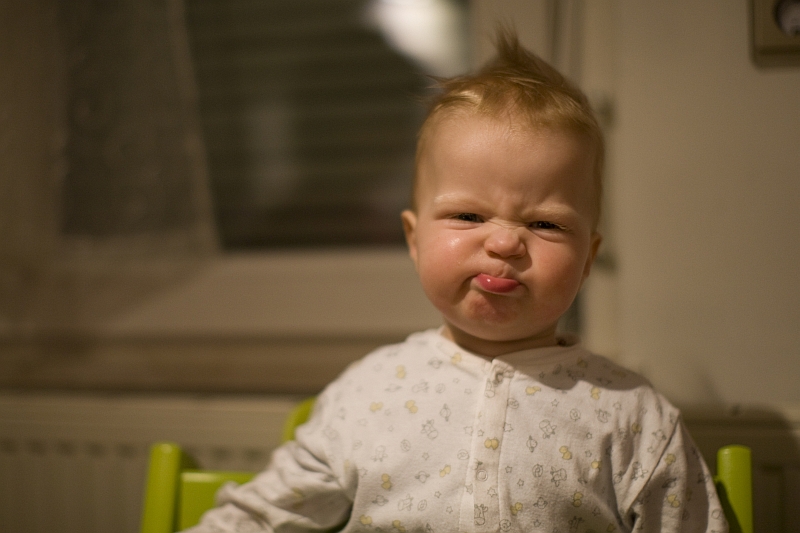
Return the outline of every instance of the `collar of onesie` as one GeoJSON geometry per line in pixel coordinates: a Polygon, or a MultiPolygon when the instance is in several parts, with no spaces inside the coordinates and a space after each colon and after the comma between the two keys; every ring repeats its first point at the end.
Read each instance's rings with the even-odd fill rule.
{"type": "Polygon", "coordinates": [[[488,373],[493,369],[503,368],[505,370],[523,370],[528,374],[535,369],[552,367],[560,364],[566,366],[576,363],[582,358],[590,356],[589,352],[583,348],[577,336],[572,334],[559,334],[557,345],[523,350],[506,354],[492,358],[469,352],[443,336],[444,327],[421,333],[446,357],[453,362],[458,361],[461,367],[474,369],[475,373],[479,375],[488,373]]]}

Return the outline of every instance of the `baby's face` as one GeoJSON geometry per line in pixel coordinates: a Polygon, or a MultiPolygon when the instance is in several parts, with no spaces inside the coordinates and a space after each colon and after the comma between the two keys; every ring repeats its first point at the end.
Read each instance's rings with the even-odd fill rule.
{"type": "Polygon", "coordinates": [[[409,249],[426,295],[443,315],[446,335],[464,348],[490,357],[523,349],[555,344],[555,325],[574,299],[593,262],[601,238],[594,230],[593,150],[587,141],[572,133],[550,129],[533,130],[518,123],[476,115],[445,116],[435,125],[418,163],[416,212],[406,211],[402,215],[409,249]]]}

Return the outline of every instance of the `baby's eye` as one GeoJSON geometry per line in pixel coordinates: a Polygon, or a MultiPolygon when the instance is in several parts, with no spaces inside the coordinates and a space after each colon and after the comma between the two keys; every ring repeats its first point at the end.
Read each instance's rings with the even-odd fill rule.
{"type": "Polygon", "coordinates": [[[479,215],[472,213],[460,213],[455,215],[454,219],[467,222],[471,222],[476,223],[481,222],[481,218],[479,215]]]}
{"type": "Polygon", "coordinates": [[[545,221],[537,221],[530,224],[529,227],[533,229],[556,230],[561,229],[560,225],[551,222],[545,221]]]}

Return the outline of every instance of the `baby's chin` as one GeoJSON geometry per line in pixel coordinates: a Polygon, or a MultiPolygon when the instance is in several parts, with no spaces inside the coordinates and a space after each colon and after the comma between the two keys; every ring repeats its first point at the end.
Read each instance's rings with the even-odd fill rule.
{"type": "Polygon", "coordinates": [[[479,330],[504,330],[514,326],[524,319],[522,315],[524,311],[523,304],[518,298],[471,290],[464,297],[457,310],[464,327],[479,330]]]}

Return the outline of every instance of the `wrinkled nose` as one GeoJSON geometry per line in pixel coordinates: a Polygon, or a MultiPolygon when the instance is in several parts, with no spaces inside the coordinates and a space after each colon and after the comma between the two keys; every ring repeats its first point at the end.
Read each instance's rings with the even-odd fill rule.
{"type": "Polygon", "coordinates": [[[500,225],[495,225],[491,230],[484,243],[485,250],[491,255],[495,255],[504,258],[522,257],[526,252],[525,244],[519,233],[521,229],[517,227],[508,227],[500,225]]]}

